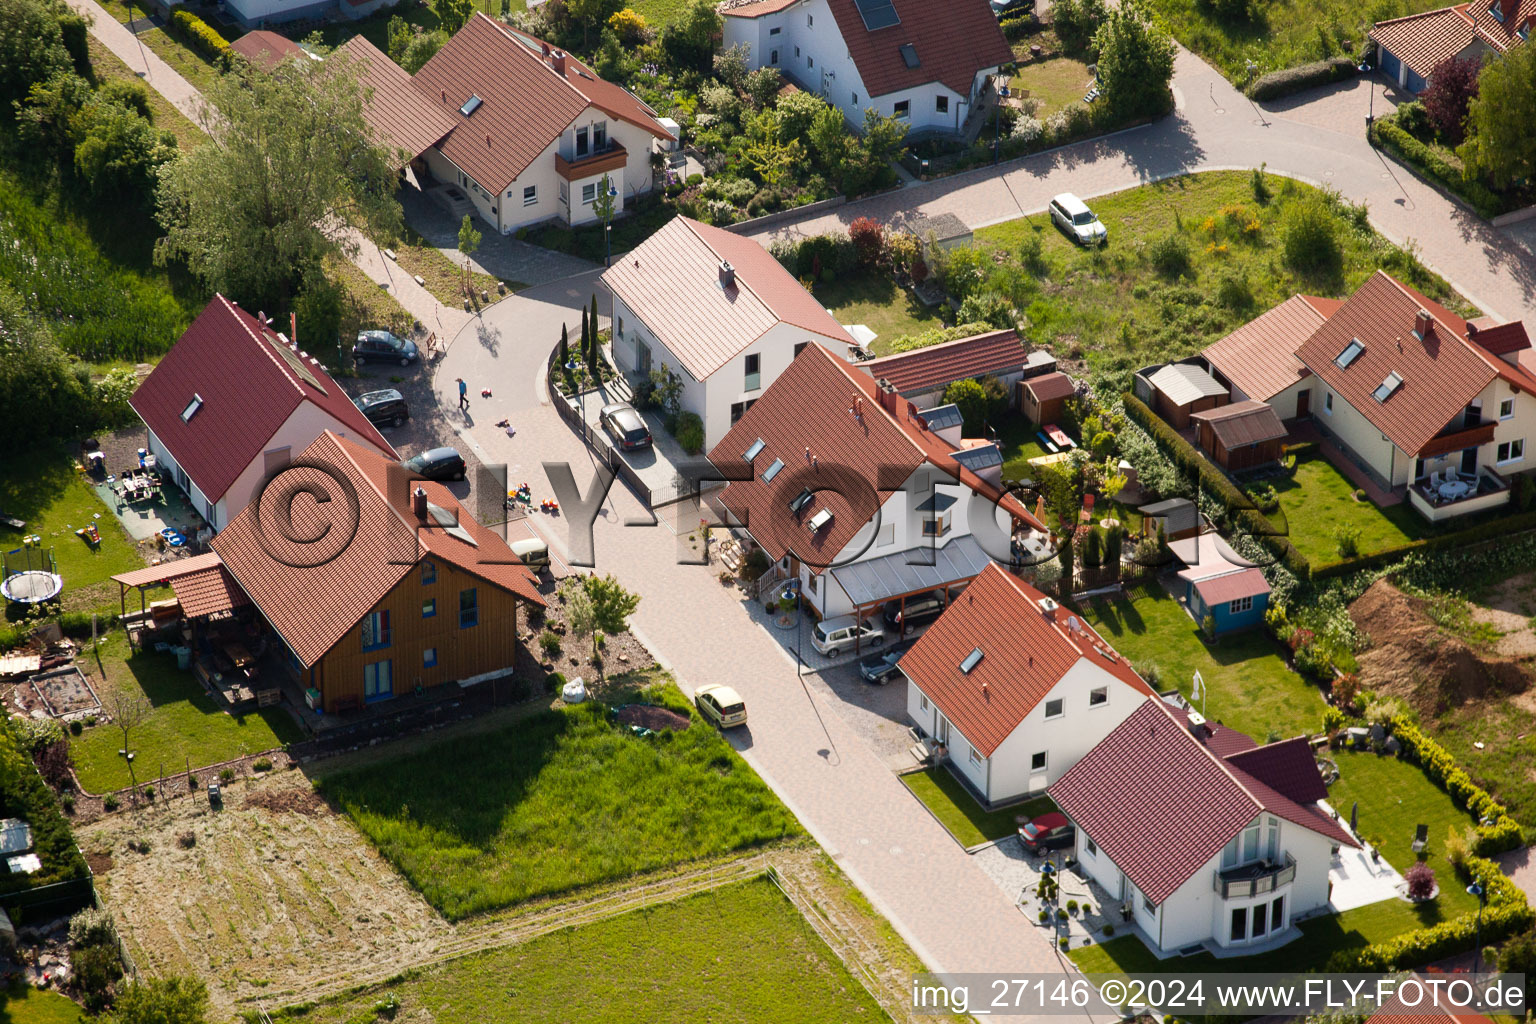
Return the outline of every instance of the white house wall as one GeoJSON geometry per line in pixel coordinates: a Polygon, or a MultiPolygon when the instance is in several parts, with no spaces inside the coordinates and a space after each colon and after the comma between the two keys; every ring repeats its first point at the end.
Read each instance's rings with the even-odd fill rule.
{"type": "Polygon", "coordinates": [[[1406,456],[1384,437],[1380,429],[1370,422],[1343,397],[1319,379],[1313,395],[1314,415],[1317,421],[1338,437],[1339,441],[1352,451],[1372,469],[1378,477],[1394,486],[1405,483],[1411,470],[1412,459],[1406,456]],[[1328,397],[1332,395],[1332,411],[1328,409],[1328,397]]]}
{"type": "MultiPolygon", "coordinates": [[[[1306,391],[1314,391],[1309,411],[1314,415],[1319,415],[1321,411],[1315,390],[1323,387],[1321,379],[1314,375],[1310,374],[1269,399],[1268,403],[1282,421],[1288,421],[1296,416],[1297,404],[1300,393],[1306,391]]],[[[1239,400],[1234,393],[1233,401],[1239,400]]],[[[1339,401],[1336,395],[1335,402],[1339,401]]]]}

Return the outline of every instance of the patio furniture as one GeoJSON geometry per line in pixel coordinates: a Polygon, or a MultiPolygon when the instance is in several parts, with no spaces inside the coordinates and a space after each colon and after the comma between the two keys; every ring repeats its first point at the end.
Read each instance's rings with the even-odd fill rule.
{"type": "Polygon", "coordinates": [[[1428,824],[1417,824],[1415,830],[1415,835],[1411,847],[1414,853],[1422,852],[1427,847],[1428,833],[1428,824]]]}
{"type": "Polygon", "coordinates": [[[255,659],[244,645],[238,642],[230,642],[223,645],[223,650],[235,667],[243,669],[253,664],[255,659]]]}
{"type": "Polygon", "coordinates": [[[1465,481],[1457,479],[1452,479],[1439,485],[1437,489],[1440,497],[1449,500],[1455,500],[1465,496],[1472,490],[1472,485],[1465,481]]]}

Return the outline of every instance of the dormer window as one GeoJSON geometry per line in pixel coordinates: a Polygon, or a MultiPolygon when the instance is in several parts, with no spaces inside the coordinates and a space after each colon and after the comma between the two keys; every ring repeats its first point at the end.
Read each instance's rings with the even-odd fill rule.
{"type": "Polygon", "coordinates": [[[180,418],[185,422],[189,422],[195,414],[199,411],[203,404],[203,400],[200,395],[195,393],[193,397],[182,412],[180,418]]]}
{"type": "Polygon", "coordinates": [[[1501,0],[1492,0],[1488,8],[1489,13],[1493,15],[1495,19],[1502,23],[1505,20],[1501,0]]]}
{"type": "Polygon", "coordinates": [[[1530,33],[1530,23],[1528,22],[1518,30],[1517,34],[1521,39],[1523,41],[1528,41],[1530,33]]]}
{"type": "Polygon", "coordinates": [[[953,496],[935,490],[933,494],[917,506],[917,511],[922,517],[922,534],[926,537],[942,537],[947,535],[951,527],[951,511],[957,499],[953,496]]]}

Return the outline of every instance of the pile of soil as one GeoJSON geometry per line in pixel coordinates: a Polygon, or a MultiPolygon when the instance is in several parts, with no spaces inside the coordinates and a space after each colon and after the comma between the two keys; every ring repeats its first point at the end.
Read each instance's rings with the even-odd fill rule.
{"type": "Polygon", "coordinates": [[[316,815],[325,805],[325,801],[312,789],[289,788],[285,789],[262,788],[247,791],[242,806],[246,808],[259,808],[274,812],[289,812],[307,815],[316,815]]]}
{"type": "Polygon", "coordinates": [[[689,728],[690,722],[689,717],[676,711],[654,705],[630,704],[616,710],[616,718],[624,725],[644,727],[653,731],[667,730],[672,731],[689,728]]]}
{"type": "Polygon", "coordinates": [[[1350,606],[1350,615],[1357,627],[1368,636],[1371,646],[1357,657],[1364,687],[1405,701],[1422,713],[1433,715],[1475,700],[1524,692],[1533,680],[1524,667],[1515,661],[1474,651],[1467,643],[1443,631],[1426,613],[1423,601],[1404,594],[1387,580],[1378,581],[1350,606]]]}

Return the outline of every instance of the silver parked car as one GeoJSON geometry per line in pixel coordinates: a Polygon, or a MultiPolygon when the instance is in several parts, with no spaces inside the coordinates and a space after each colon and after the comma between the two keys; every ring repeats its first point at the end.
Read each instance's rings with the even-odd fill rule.
{"type": "Polygon", "coordinates": [[[1107,243],[1107,229],[1085,203],[1072,193],[1064,193],[1052,198],[1049,209],[1053,222],[1078,244],[1085,246],[1099,246],[1107,243]]]}

